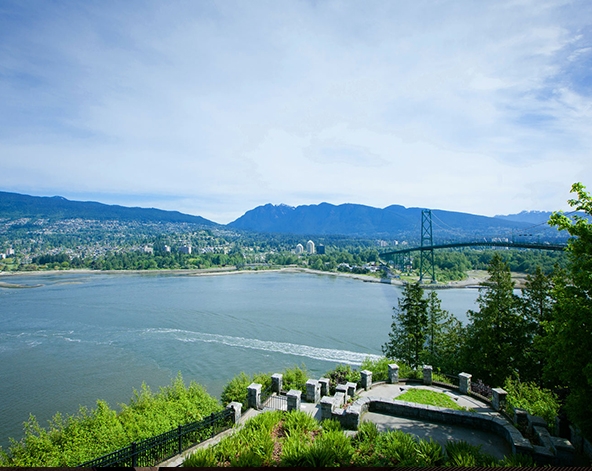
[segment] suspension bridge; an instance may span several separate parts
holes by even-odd
[[[423,282],[424,277],[426,274],[431,277],[432,283],[436,283],[434,257],[434,250],[438,249],[472,247],[500,247],[515,248],[534,249],[554,251],[563,251],[567,246],[567,244],[556,243],[519,241],[510,240],[472,241],[438,244],[434,244],[432,226],[432,215],[431,210],[426,209],[422,211],[421,234],[421,245],[417,247],[406,248],[388,252],[380,253],[382,259],[394,259],[397,257],[414,252],[420,252],[420,273],[419,282]]]

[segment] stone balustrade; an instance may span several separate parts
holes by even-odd
[[[315,404],[319,403],[321,419],[336,419],[346,429],[357,429],[364,413],[370,411],[418,420],[440,423],[478,429],[496,434],[506,440],[511,446],[513,453],[520,453],[532,456],[537,464],[548,465],[572,465],[575,450],[570,441],[565,438],[551,436],[544,420],[519,409],[515,410],[513,424],[504,419],[501,414],[483,414],[465,411],[461,411],[377,397],[367,396],[359,398],[346,407],[347,399],[355,397],[357,385],[352,382],[337,385],[335,396],[329,396],[329,381],[326,377],[318,380],[310,379],[306,382],[306,402]],[[261,385],[253,382],[247,389],[248,406],[254,408],[261,408]],[[505,408],[507,392],[500,388],[493,388],[491,404],[494,410],[500,412]],[[287,410],[301,410],[301,390],[290,390],[287,394]],[[458,391],[465,395],[471,395],[471,375],[465,372],[458,374],[459,384]],[[395,364],[388,364],[388,384],[395,384],[399,383],[399,366]],[[362,388],[367,391],[373,389],[372,372],[364,369],[361,373]],[[433,385],[433,368],[426,364],[423,368],[423,385]],[[282,390],[283,375],[275,373],[272,377],[272,391],[280,394]],[[537,437],[538,444],[534,445],[520,433],[516,426],[528,430],[529,434]],[[241,417],[240,403],[231,403],[235,411],[235,422]]]

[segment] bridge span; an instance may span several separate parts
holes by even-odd
[[[554,251],[563,251],[567,246],[567,244],[555,244],[543,243],[527,242],[477,241],[472,242],[463,242],[421,246],[396,250],[395,251],[385,252],[380,254],[381,257],[387,258],[398,255],[419,251],[428,251],[437,249],[468,247],[500,247],[519,248],[538,249]]]

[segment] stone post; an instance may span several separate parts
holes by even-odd
[[[463,394],[467,395],[470,393],[471,389],[471,381],[472,375],[464,372],[458,375],[459,381],[459,390],[461,394]]]
[[[319,381],[320,387],[320,392],[321,396],[328,396],[330,392],[330,380],[327,378],[321,378],[317,381]]]
[[[354,397],[356,392],[357,384],[353,382],[347,382],[345,386],[346,386],[347,390],[347,395],[353,398]]]
[[[320,399],[320,385],[318,380],[309,379],[306,383],[306,389],[307,393],[306,394],[307,402],[314,403],[318,403]]]
[[[514,425],[520,430],[524,431],[528,429],[528,414],[526,410],[518,408],[514,408],[514,418],[513,416]]]
[[[344,396],[345,397],[347,396],[348,390],[347,386],[344,384],[338,384],[336,387],[336,394],[338,393],[342,393]]]
[[[388,367],[388,383],[393,384],[394,384],[398,383],[399,379],[399,366],[396,364],[389,364]]]
[[[276,392],[279,395],[281,392],[283,385],[283,375],[279,373],[278,373],[271,375],[272,384],[271,388],[272,392]]]
[[[261,407],[261,391],[262,385],[257,383],[251,383],[247,389],[247,403],[249,408],[258,409]]]
[[[362,370],[361,373],[361,386],[367,391],[372,388],[372,371],[368,370]]]
[[[335,398],[328,396],[323,396],[320,402],[321,410],[321,419],[330,419],[334,408],[334,404]]]
[[[234,412],[233,419],[233,423],[236,424],[238,423],[241,417],[242,405],[240,402],[234,402],[234,401],[229,403],[226,407],[228,409],[232,409]]]
[[[343,406],[345,404],[346,400],[346,394],[345,394],[342,392],[336,392],[334,398],[334,405],[339,408]]]
[[[504,409],[506,401],[507,392],[501,388],[492,388],[492,402],[493,408],[497,411]]]
[[[428,365],[424,365],[423,368],[423,384],[426,385],[432,385],[432,374],[433,370],[432,366]]]
[[[302,391],[291,389],[287,394],[287,410],[290,411],[294,410],[300,411],[301,407],[301,397]]]

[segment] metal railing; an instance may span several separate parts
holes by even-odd
[[[281,410],[288,411],[287,402],[287,397],[283,390],[280,394],[274,393],[271,386],[265,390],[261,392],[260,401],[260,405],[259,410]]]
[[[272,394],[274,395],[269,396],[267,400],[261,405],[263,410],[269,409],[274,410],[281,410],[288,411],[288,399],[286,395],[276,394]]]
[[[134,442],[128,446],[82,464],[78,467],[147,467],[156,465],[180,453],[194,445],[200,443],[233,426],[234,420],[234,409],[228,408],[217,413],[213,413],[200,421],[180,426],[167,432],[138,442]]]

